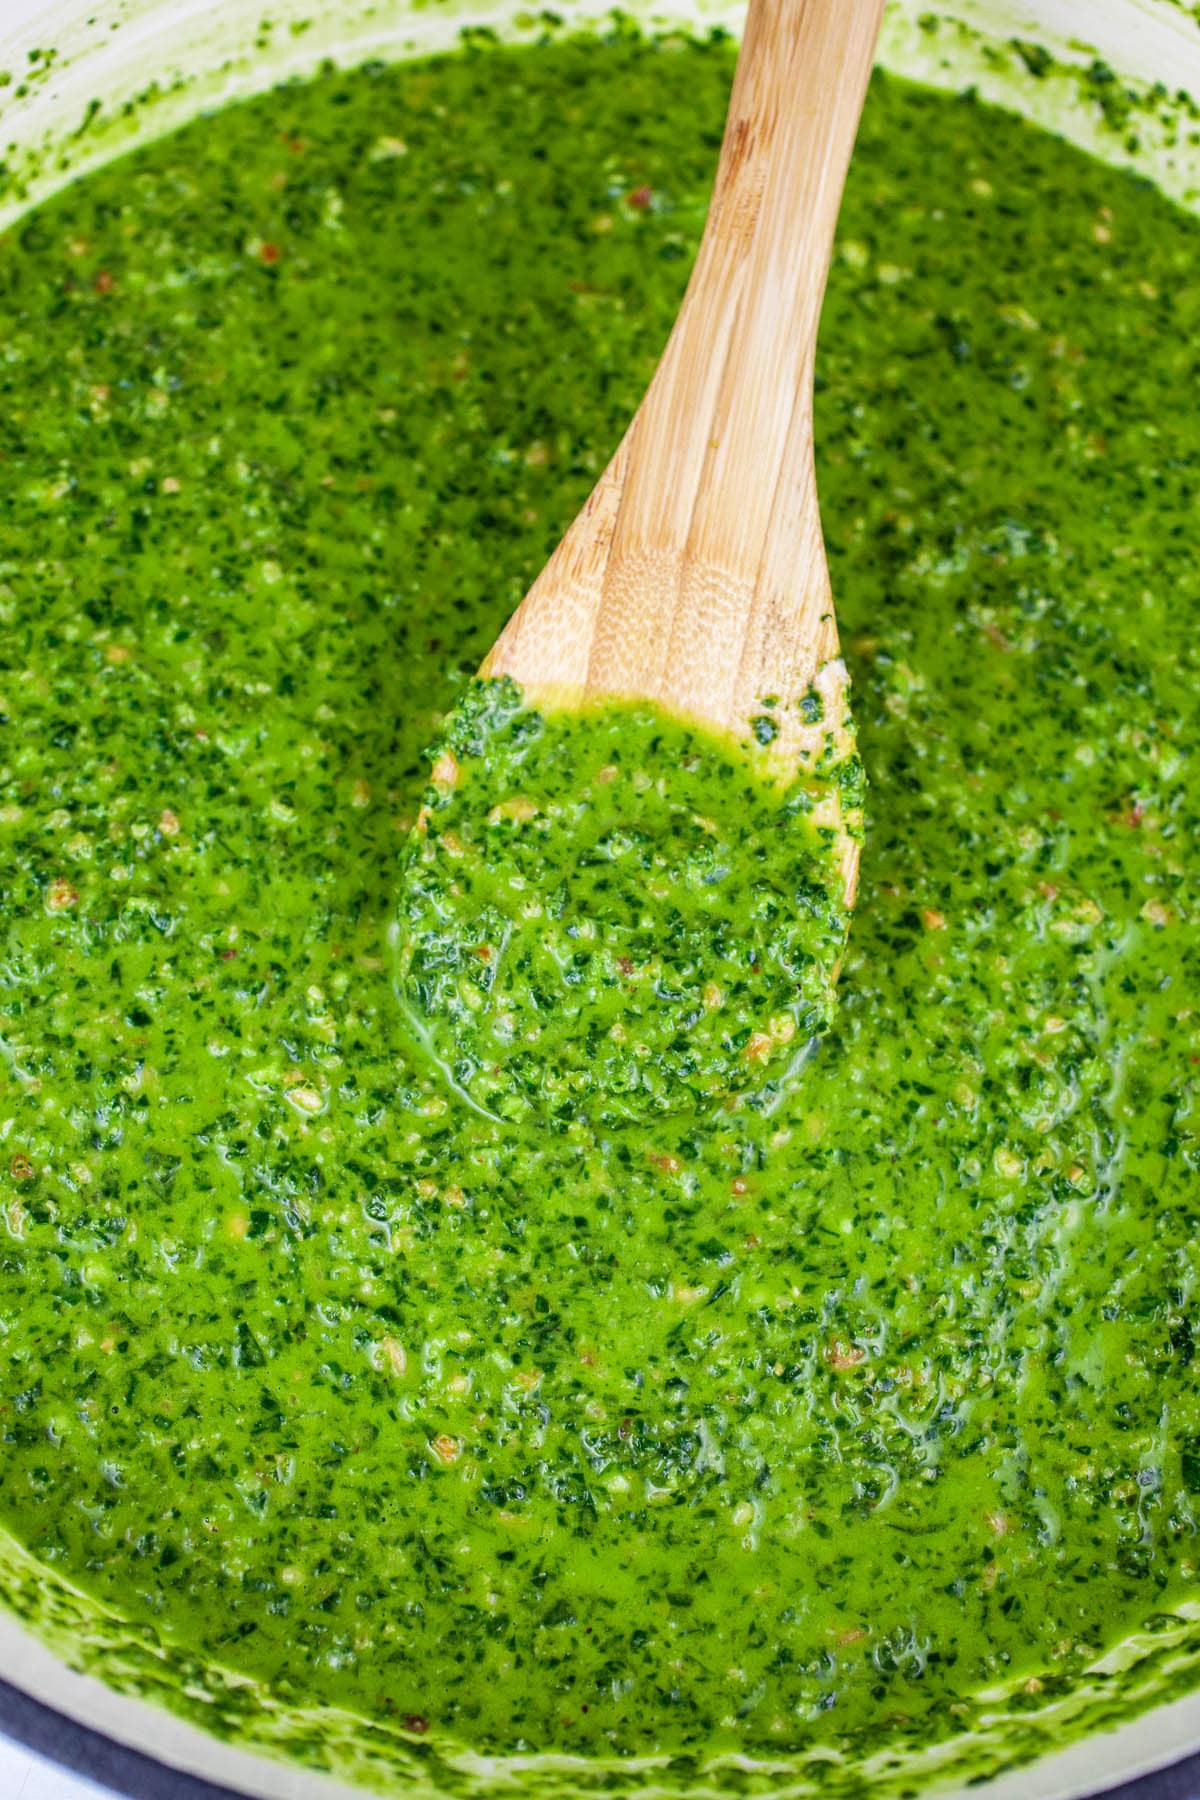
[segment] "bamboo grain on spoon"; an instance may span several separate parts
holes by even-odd
[[[707,225],[678,319],[642,405],[600,481],[485,660],[481,674],[514,678],[532,704],[560,708],[609,699],[650,701],[677,715],[741,738],[766,699],[775,701],[780,730],[774,749],[782,764],[815,763],[829,735],[846,730],[846,687],[818,506],[813,453],[813,379],[818,328],[839,206],[874,56],[884,0],[751,0]],[[858,839],[843,827],[836,792],[824,804],[839,833],[840,869],[847,905],[853,904],[858,868]],[[814,686],[822,700],[820,724],[807,721],[796,703]]]

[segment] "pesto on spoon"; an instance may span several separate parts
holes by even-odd
[[[862,791],[821,530],[813,461],[812,398],[817,329],[840,199],[872,63],[883,0],[751,0],[707,227],[681,311],[649,391],[603,477],[484,662],[480,682],[435,749],[432,787],[408,853],[399,918],[399,993],[418,1044],[460,1093],[487,1112],[621,1118],[701,1107],[777,1084],[829,1018],[857,880]]]

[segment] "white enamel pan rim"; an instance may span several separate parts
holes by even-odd
[[[19,167],[23,150],[52,153],[21,199],[0,197],[0,229],[62,181],[209,106],[310,70],[326,57],[349,64],[371,55],[417,54],[451,46],[465,25],[488,25],[503,35],[519,36],[522,0],[446,0],[414,10],[403,0],[0,0],[0,69],[19,75],[32,68],[28,52],[52,47],[59,53],[49,75],[32,81],[24,98],[0,89],[0,157]],[[1200,212],[1200,148],[1151,129],[1136,149],[1119,145],[1066,83],[1026,81],[980,61],[977,33],[1005,45],[1014,38],[1047,45],[1069,65],[1100,58],[1130,82],[1200,95],[1200,28],[1179,0],[891,0],[880,60],[902,73],[955,90],[971,81],[983,97],[1010,105],[1113,161],[1140,166],[1176,198]],[[118,1694],[91,1677],[77,1674],[0,1611],[0,1677],[74,1722],[166,1765],[259,1800],[363,1800],[364,1790],[218,1741],[155,1705]],[[985,1786],[988,1800],[1075,1800],[1158,1770],[1200,1750],[1199,1692],[1148,1712],[1113,1731],[1087,1736]],[[739,28],[742,6],[731,0],[623,0],[623,9],[650,23]],[[167,93],[129,126],[72,138],[91,101],[102,96],[114,109],[157,78]],[[612,8],[601,0],[566,0],[553,8],[566,22],[603,18]],[[929,12],[962,21],[972,33],[926,32],[917,21]],[[946,1800],[967,1800],[966,1792],[937,1788]],[[54,152],[69,144],[69,164],[64,168]],[[265,44],[259,27],[265,16],[273,23]]]

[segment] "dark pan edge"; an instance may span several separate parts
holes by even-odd
[[[235,1791],[174,1769],[68,1717],[0,1678],[0,1732],[28,1749],[129,1800],[242,1800]]]

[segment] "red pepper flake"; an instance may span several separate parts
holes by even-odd
[[[100,270],[94,280],[94,288],[96,292],[103,294],[113,291],[115,284],[115,279],[109,270]]]
[[[300,154],[306,149],[306,142],[303,137],[298,134],[283,132],[280,136],[281,141],[292,154]]]
[[[10,1163],[10,1172],[13,1179],[20,1181],[28,1181],[33,1179],[36,1172],[32,1163],[27,1157],[18,1154],[13,1156]]]
[[[280,255],[280,248],[272,242],[264,242],[260,245],[259,252],[261,260],[268,265],[273,265],[278,262]]]
[[[429,1719],[423,1715],[411,1713],[403,1715],[403,1726],[409,1731],[422,1736],[429,1731]]]
[[[628,1439],[632,1431],[632,1421],[629,1417],[622,1419],[618,1428],[618,1436],[622,1441]]]
[[[228,961],[236,958],[238,954],[237,948],[228,948],[220,951],[220,960],[224,961]]]
[[[627,198],[627,204],[635,210],[646,211],[651,207],[653,195],[650,185],[642,185],[630,192]]]
[[[60,877],[51,881],[46,893],[45,902],[47,910],[54,912],[63,911],[77,904],[79,896],[77,891],[66,878]]]

